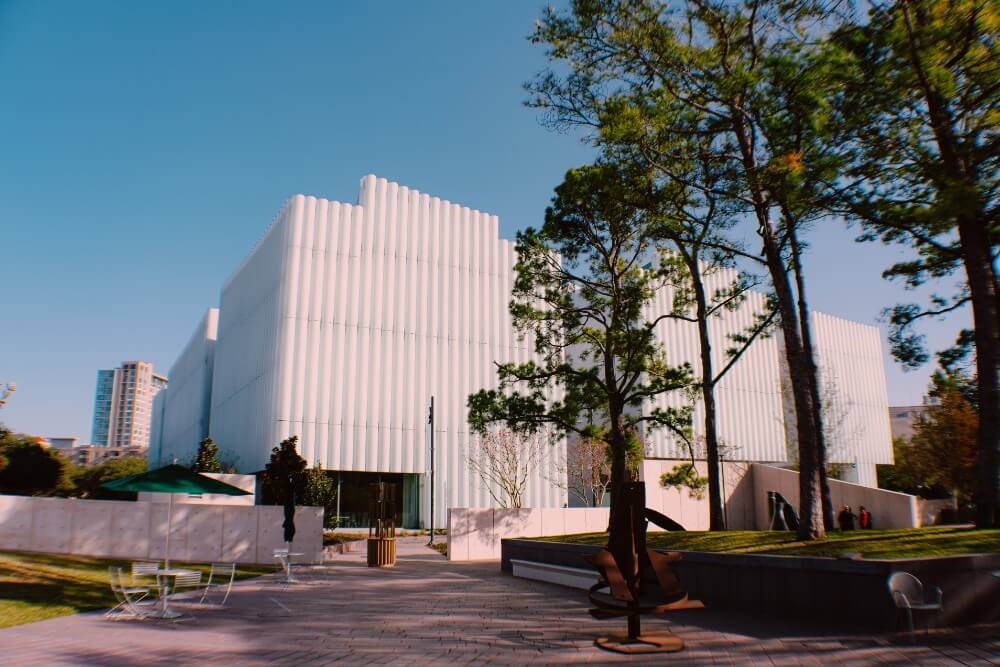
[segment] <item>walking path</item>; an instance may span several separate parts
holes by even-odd
[[[376,664],[424,665],[443,664],[526,664],[611,663],[701,665],[1000,665],[1000,627],[982,627],[949,634],[930,634],[911,646],[904,636],[829,635],[818,628],[746,614],[709,609],[679,613],[668,620],[643,620],[647,627],[668,627],[687,642],[687,650],[676,654],[640,657],[618,656],[593,647],[595,636],[624,628],[624,621],[594,621],[588,616],[586,595],[581,591],[512,578],[492,563],[450,563],[425,546],[426,538],[402,538],[398,543],[399,564],[392,570],[368,569],[363,554],[345,554],[329,565],[300,569],[302,582],[284,588],[276,575],[236,583],[227,610],[192,610],[195,619],[183,623],[108,621],[99,613],[86,613],[0,630],[0,665],[90,665],[159,667],[169,665],[277,665]]]

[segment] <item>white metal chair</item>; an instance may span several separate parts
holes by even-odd
[[[935,586],[931,590],[933,595],[927,596],[923,585],[918,578],[908,572],[895,572],[889,576],[887,583],[897,609],[905,609],[911,641],[915,639],[913,619],[913,611],[927,611],[940,612],[943,607],[943,597],[941,589]]]
[[[225,594],[218,606],[224,606],[230,594],[235,577],[236,567],[235,563],[212,563],[206,584],[199,604],[205,604],[205,601],[213,587],[213,583],[218,579],[218,583],[214,584],[216,588],[225,588]]]
[[[182,589],[195,589],[201,587],[202,572],[196,571],[190,571],[168,577],[164,577],[165,581],[162,582],[161,587],[170,585],[169,594],[172,598],[182,592]]]
[[[131,565],[131,581],[133,586],[149,586],[159,588],[158,571],[161,567],[160,562],[142,561],[134,561]]]
[[[144,600],[150,595],[150,588],[141,586],[129,586],[125,584],[122,568],[114,566],[108,568],[110,587],[116,599],[116,606],[110,609],[105,613],[105,617],[110,619],[129,618],[137,618],[142,619],[147,617],[151,614],[143,607],[150,607],[155,604],[155,600]]]

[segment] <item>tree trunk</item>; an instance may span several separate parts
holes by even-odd
[[[793,269],[795,276],[803,353],[807,360],[809,375],[809,388],[812,395],[816,438],[817,466],[819,475],[822,510],[824,527],[827,532],[835,529],[835,517],[830,490],[827,467],[828,463],[827,440],[824,430],[823,407],[819,381],[819,374],[811,334],[811,324],[808,305],[805,294],[804,273],[801,261],[801,247],[798,242],[796,225],[790,216],[786,216],[786,221],[792,253]]]
[[[987,230],[986,202],[982,201],[979,193],[977,167],[966,162],[961,136],[947,96],[938,89],[934,79],[925,73],[915,32],[907,29],[909,56],[927,107],[929,121],[939,151],[942,169],[933,171],[930,176],[941,191],[959,184],[963,185],[965,210],[958,214],[957,222],[962,258],[971,299],[975,333],[979,412],[977,480],[975,494],[977,525],[982,528],[1000,525],[1000,401],[998,386],[998,365],[1000,361],[1000,325],[997,302],[1000,290],[992,260],[992,240]],[[927,9],[917,5],[912,13],[919,31],[927,30],[930,20]],[[904,2],[900,6],[909,29],[909,6]]]
[[[708,484],[710,531],[726,530],[723,492],[721,482],[722,477],[716,418],[716,404],[714,394],[714,373],[712,361],[706,298],[699,267],[696,260],[687,263],[695,293],[701,362],[701,388],[705,414],[704,419],[706,446],[706,457]]]
[[[769,217],[770,206],[766,200],[763,188],[758,180],[756,159],[740,104],[730,104],[733,116],[733,130],[739,145],[748,186],[751,195],[766,264],[771,276],[780,315],[794,404],[799,455],[800,519],[798,535],[803,541],[825,536],[817,461],[815,412],[809,384],[809,371],[802,347],[796,307],[786,268]]]
[[[815,411],[809,383],[809,366],[802,347],[796,307],[788,277],[769,222],[765,221],[760,227],[765,256],[777,299],[794,403],[799,456],[800,519],[798,537],[804,540],[816,539],[825,535],[820,487],[816,441]]]
[[[625,450],[625,434],[621,426],[621,405],[612,400],[610,419],[610,433],[609,444],[612,448],[612,476],[609,521],[609,536],[607,545],[635,600],[639,598],[641,571],[640,555],[637,548],[637,536],[630,512],[626,490],[627,476]],[[639,617],[635,614],[628,617],[628,631],[630,637],[637,637],[641,631]]]
[[[1000,325],[997,306],[998,291],[990,257],[990,246],[982,225],[978,221],[964,222],[959,220],[959,233],[967,279],[971,297],[975,335],[979,409],[977,482],[974,497],[976,504],[976,521],[978,528],[1000,527],[1000,393],[998,389],[998,366],[1000,362]]]

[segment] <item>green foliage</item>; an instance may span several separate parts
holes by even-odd
[[[659,481],[662,487],[667,488],[686,488],[691,498],[702,500],[705,496],[705,492],[708,482],[708,478],[699,475],[694,465],[690,463],[685,463],[674,466],[670,472],[666,472],[662,474]]]
[[[930,484],[915,457],[911,456],[910,444],[903,438],[893,438],[894,463],[890,465],[881,464],[876,466],[878,487],[931,499],[936,498],[948,498],[951,494],[950,490]]]
[[[118,492],[102,489],[102,484],[124,477],[147,471],[147,460],[143,457],[124,457],[111,459],[101,464],[88,467],[73,466],[68,476],[70,483],[67,495],[88,499],[99,499],[120,500],[135,499],[136,494],[132,492]]]
[[[850,23],[835,32],[827,48],[844,64],[836,74],[844,90],[836,100],[837,128],[835,143],[845,168],[843,177],[831,187],[837,209],[862,225],[862,239],[902,245],[915,251],[913,256],[888,268],[883,276],[901,280],[910,288],[945,277],[979,263],[984,268],[994,260],[1000,234],[998,198],[1000,191],[1000,146],[995,139],[1000,120],[1000,42],[996,39],[1000,10],[993,0],[912,1],[872,5],[867,22]],[[902,304],[888,310],[893,354],[905,365],[915,367],[930,359],[916,325],[923,318],[938,318],[968,303],[978,286],[964,279],[954,294],[933,296],[928,305]],[[995,287],[983,284],[996,300]]]
[[[195,461],[192,465],[192,470],[201,473],[220,473],[224,471],[223,467],[218,460],[219,449],[215,442],[210,437],[206,437],[199,445]]]
[[[630,481],[639,481],[639,473],[641,465],[645,457],[645,444],[633,429],[625,432],[624,449],[625,447],[625,464],[627,473]],[[610,450],[606,450],[610,456]]]
[[[308,463],[300,456],[297,449],[298,436],[292,436],[273,448],[270,460],[266,465],[263,475],[263,494],[265,504],[274,504],[283,505],[290,493],[294,493],[298,501],[304,494],[305,472]]]
[[[34,442],[14,438],[7,434],[1,455],[6,463],[0,471],[0,493],[19,495],[54,495],[66,486],[66,473],[68,462],[56,451],[48,449]]]
[[[894,440],[894,466],[878,466],[879,483],[882,487],[929,497],[955,496],[961,502],[969,502],[973,493],[978,462],[977,435],[978,417],[974,408],[959,391],[946,387],[941,389],[937,404],[929,406],[922,420],[916,424],[913,437],[907,442],[900,439]]]
[[[655,322],[643,318],[644,308],[661,284],[656,274],[642,268],[654,251],[656,219],[648,215],[636,199],[643,191],[643,174],[604,163],[570,170],[557,190],[541,229],[528,228],[518,233],[518,260],[510,310],[514,326],[538,355],[537,360],[498,365],[499,388],[481,391],[468,397],[469,424],[481,434],[500,422],[515,432],[535,432],[547,424],[565,433],[605,439],[613,454],[612,479],[626,480],[626,435],[642,426],[649,430],[664,427],[685,443],[690,443],[690,406],[646,409],[650,400],[666,392],[682,390],[692,383],[689,366],[670,366],[654,332]]]
[[[336,500],[336,485],[331,477],[320,465],[318,461],[304,473],[303,489],[300,501],[302,505],[324,507],[324,525],[328,525],[334,521],[334,511]]]
[[[801,230],[825,212],[818,199],[822,184],[838,174],[824,142],[831,114],[827,96],[833,62],[819,57],[816,37],[828,31],[831,17],[823,2],[666,2],[659,0],[578,0],[565,9],[549,8],[537,25],[532,39],[547,46],[548,58],[559,63],[559,72],[546,71],[527,87],[533,96],[528,105],[545,110],[545,120],[555,128],[581,128],[607,161],[648,171],[646,182],[632,189],[663,204],[663,238],[678,237],[674,245],[690,253],[702,241],[724,264],[736,257],[766,266],[773,285],[795,400],[797,435],[803,463],[802,533],[822,534],[819,506],[811,490],[814,477],[818,492],[822,439],[815,401],[816,370],[805,342],[809,326],[801,262]],[[734,337],[731,359],[774,321],[774,314],[763,312],[753,328]],[[753,252],[727,236],[746,239],[750,228],[723,233],[738,222],[753,225],[762,251]],[[713,526],[722,519],[717,487],[712,489]],[[691,299],[688,287],[682,284],[675,310]],[[712,453],[709,470],[714,482],[717,456]],[[708,216],[718,217],[718,225],[702,225]],[[702,371],[703,382],[713,382],[715,374]],[[706,319],[708,304],[693,320]],[[715,305],[726,304],[727,296],[721,293]],[[716,449],[716,440],[706,441],[707,448]]]

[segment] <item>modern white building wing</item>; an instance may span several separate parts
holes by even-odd
[[[476,440],[466,424],[468,395],[496,385],[496,362],[531,360],[534,341],[517,339],[508,310],[516,262],[514,242],[499,238],[497,217],[367,175],[355,205],[300,194],[288,200],[250,254],[223,285],[218,311],[210,310],[170,371],[170,388],[157,398],[153,461],[190,460],[206,433],[218,443],[222,458],[246,473],[264,469],[273,447],[289,436],[298,436],[303,458],[336,473],[341,484],[342,515],[362,515],[367,508],[366,484],[380,479],[400,484],[404,526],[415,526],[429,522],[429,457],[428,402],[435,396],[436,428],[435,524],[443,526],[447,508],[493,506],[489,489],[470,470],[466,459]],[[892,460],[878,329],[817,314],[816,335],[823,378],[837,387],[830,397],[840,434],[832,460],[873,468],[857,478],[872,484],[874,463]],[[783,394],[781,341],[779,336],[756,341],[718,387],[719,432],[730,460],[786,462],[789,408]],[[554,482],[566,447],[558,440],[542,463],[532,468],[523,505],[560,508],[568,501],[564,486]],[[751,292],[740,307],[711,321],[716,370],[726,365],[727,336],[746,329],[764,306],[764,295]],[[657,330],[671,363],[687,361],[698,369],[699,348],[695,324],[665,319]],[[664,432],[648,437],[653,458],[684,458],[687,452]],[[671,307],[673,294],[664,288],[644,315],[653,319]],[[733,274],[720,271],[709,279],[713,290],[727,285]],[[680,404],[682,396],[664,396],[648,406]],[[695,413],[696,435],[703,415]]]
[[[847,465],[845,479],[876,487],[875,464],[893,463],[885,381],[879,328],[813,312],[812,321],[816,359],[819,370],[829,462]],[[794,414],[780,328],[767,337],[756,339],[723,377],[716,388],[717,429],[724,456],[728,460],[782,463],[795,459]],[[714,373],[718,375],[731,360],[726,350],[735,346],[729,336],[750,332],[756,317],[766,312],[766,295],[750,290],[739,307],[709,319]],[[689,363],[700,378],[700,352],[697,323],[676,319],[663,319],[657,326],[658,337],[671,364]],[[662,429],[648,434],[649,456],[660,458],[686,458],[687,449],[679,438]],[[669,287],[660,289],[644,315],[650,321],[672,310],[674,293]],[[735,271],[726,269],[710,272],[705,278],[708,293],[728,289],[736,277]],[[694,411],[693,430],[697,445],[704,434],[704,406],[699,397]],[[676,393],[662,395],[650,402],[649,408],[684,405],[685,398]]]
[[[495,362],[527,361],[533,353],[532,340],[519,341],[511,325],[508,309],[516,259],[514,243],[499,238],[497,217],[367,175],[362,181],[359,202],[352,205],[299,194],[289,201],[247,259],[228,280],[222,290],[211,392],[210,431],[225,458],[235,459],[240,471],[262,470],[274,446],[286,437],[299,436],[301,456],[332,471],[402,475],[404,503],[427,520],[425,479],[430,467],[427,417],[430,396],[436,401],[436,525],[443,525],[448,506],[487,506],[492,504],[488,489],[468,469],[467,456],[474,439],[467,425],[466,399],[473,392],[496,385]],[[545,464],[533,470],[524,503],[538,507],[562,507],[566,493],[551,482],[562,448],[555,445]],[[167,403],[164,426],[174,418]]]

